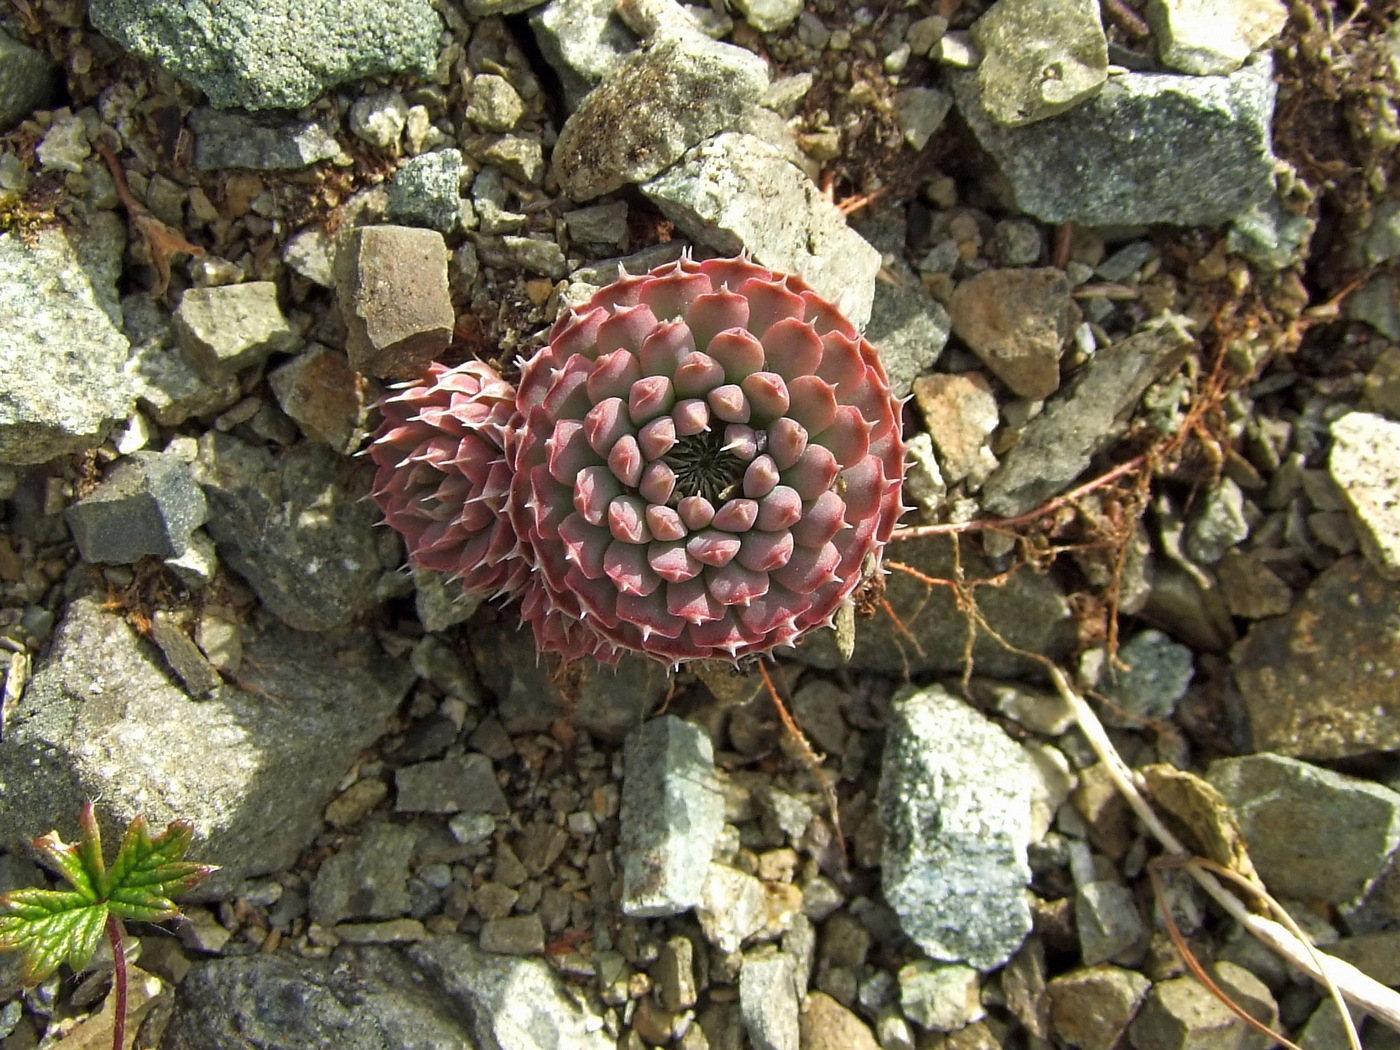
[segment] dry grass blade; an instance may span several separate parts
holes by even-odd
[[[1187,872],[1228,914],[1278,954],[1325,986],[1334,987],[1345,998],[1388,1027],[1400,1033],[1400,993],[1384,985],[1344,961],[1318,951],[1287,926],[1251,912],[1241,900],[1222,885],[1207,867],[1217,867],[1204,862],[1183,864]],[[1117,752],[1097,716],[1078,692],[1072,688],[1061,670],[1048,661],[1042,661],[1062,698],[1069,704],[1084,735],[1132,810],[1167,852],[1186,862],[1191,854],[1155,813],[1136,785],[1134,774]],[[1342,1017],[1349,1021],[1348,1011],[1342,1010]]]

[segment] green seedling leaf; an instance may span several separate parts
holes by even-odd
[[[77,842],[68,845],[53,831],[34,842],[43,862],[72,885],[72,890],[21,889],[0,896],[0,951],[23,951],[22,981],[29,986],[43,981],[65,962],[77,972],[87,966],[110,916],[141,921],[161,921],[179,914],[172,898],[203,881],[216,867],[182,861],[194,834],[190,821],[177,820],[152,839],[144,818],[138,816],[130,824],[110,869],[103,860],[101,837],[91,802],[80,813],[81,833]]]

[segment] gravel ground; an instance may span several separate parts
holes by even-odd
[[[111,835],[134,816],[195,821],[194,858],[221,865],[171,924],[132,924],[132,1045],[198,1049],[257,1046],[847,1050],[1179,1050],[1276,1046],[1230,1011],[1187,963],[1182,945],[1226,997],[1308,1050],[1348,1046],[1337,1008],[1179,869],[1115,782],[1119,761],[1190,852],[1256,875],[1317,944],[1393,990],[1400,984],[1400,209],[1394,188],[1400,29],[1390,5],[1299,0],[915,0],[903,5],[747,0],[692,7],[661,0],[280,1],[12,0],[0,13],[0,888],[49,884],[25,843],[53,827],[70,838],[91,797]],[[452,576],[407,564],[404,541],[381,523],[365,448],[386,391],[437,363],[485,362],[512,384],[567,311],[627,272],[742,252],[763,268],[798,275],[865,332],[903,406],[908,511],[884,553],[885,574],[857,592],[854,644],[823,628],[766,662],[543,658],[515,603],[466,597]],[[0,956],[0,1033],[9,1048],[111,1044],[111,958],[24,989],[15,956]],[[1356,1014],[1366,1050],[1400,1047],[1400,1028]]]

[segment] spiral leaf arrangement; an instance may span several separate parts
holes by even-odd
[[[630,651],[673,664],[700,658],[740,659],[794,643],[810,630],[829,623],[882,551],[903,509],[900,497],[904,453],[896,401],[875,350],[837,309],[796,276],[776,274],[745,259],[682,260],[641,276],[624,275],[556,323],[547,345],[523,364],[517,390],[479,361],[432,371],[387,399],[370,454],[379,468],[373,493],[416,564],[452,573],[469,592],[517,597],[540,650],[612,663]]]

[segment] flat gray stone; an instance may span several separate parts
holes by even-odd
[[[219,556],[248,582],[270,612],[297,630],[327,630],[347,625],[384,597],[377,588],[385,573],[397,567],[399,552],[392,535],[376,529],[381,514],[366,498],[372,472],[366,463],[347,460],[324,445],[303,443],[279,454],[212,430],[202,437],[196,471],[209,503],[208,531],[217,545]]]
[[[1050,1020],[1056,1034],[1069,1045],[1084,1050],[1113,1050],[1151,986],[1151,982],[1140,973],[1114,966],[1094,966],[1058,976],[1047,982],[1046,989],[1050,1002]]]
[[[1262,753],[1212,762],[1206,777],[1220,791],[1237,816],[1259,876],[1279,897],[1346,903],[1358,897],[1400,845],[1400,793],[1374,783],[1339,774],[1284,755]]]
[[[567,994],[559,978],[545,961],[492,954],[479,949],[465,936],[438,937],[406,949],[406,954],[459,1010],[470,1018],[477,1047],[493,1050],[541,1050],[547,1048],[578,1050],[615,1050],[615,1041],[603,1028],[601,1020],[590,1015]]]
[[[646,723],[628,736],[624,752],[624,775],[621,805],[620,854],[623,878],[622,910],[630,916],[661,916],[681,913],[698,904],[716,841],[724,822],[724,805],[716,779],[711,741],[701,728],[672,716],[661,716]]]
[[[1131,72],[1109,78],[1097,96],[1056,117],[1013,129],[998,124],[982,106],[975,72],[952,76],[958,108],[1010,183],[1017,203],[1025,211],[1049,223],[1074,222],[1090,226],[1166,223],[1187,226],[1208,226],[1225,222],[1272,197],[1275,160],[1271,147],[1271,126],[1275,92],[1270,59],[1263,54],[1226,78]]]
[[[1091,966],[1130,954],[1136,949],[1144,946],[1145,929],[1131,890],[1117,883],[1109,881],[1092,881],[1081,886],[1076,895],[1075,919],[1078,931],[1082,965]]]
[[[1021,748],[993,723],[937,685],[894,702],[888,726],[878,799],[885,832],[882,860],[882,890],[906,934],[934,960],[964,962],[983,971],[1002,965],[1013,955],[1032,926],[1024,890],[1031,876],[1026,856],[1031,834],[1031,801],[1037,776]]]
[[[1088,468],[1094,455],[1108,446],[1123,429],[1127,416],[1150,384],[1179,365],[1193,341],[1179,319],[1171,317],[1096,353],[1059,395],[1023,429],[1020,441],[1008,451],[983,488],[982,505],[993,514],[1010,517],[1028,511],[1066,488]]]
[[[4,32],[0,32],[0,132],[7,131],[16,123],[50,100],[58,83],[59,68],[49,55],[20,43]]]
[[[341,849],[321,863],[311,887],[309,905],[311,920],[324,926],[331,926],[346,920],[367,920],[397,918],[411,910],[408,883],[410,873],[409,862],[419,834],[411,827],[377,823],[348,840]]]
[[[415,156],[394,174],[388,186],[388,219],[405,225],[425,227],[447,235],[455,232],[462,224],[462,197],[460,187],[462,172],[462,155],[459,149],[451,148]]]
[[[555,174],[563,191],[574,200],[586,201],[631,183],[640,183],[665,170],[693,146],[722,131],[737,127],[769,86],[767,62],[742,48],[709,40],[696,32],[661,38],[624,59],[601,86],[587,96],[561,130],[553,153]]]
[[[754,1050],[799,1050],[799,1005],[794,984],[794,959],[785,952],[746,956],[739,977],[739,1003],[744,1026]]]
[[[208,383],[220,383],[245,368],[258,364],[272,354],[290,351],[299,341],[278,304],[276,285],[268,280],[233,285],[187,289],[174,313],[174,332],[193,363]]]
[[[421,976],[392,948],[367,947],[338,950],[333,959],[314,960],[283,953],[208,959],[195,962],[178,986],[171,1021],[161,1045],[167,1050],[209,1050],[214,1047],[334,1047],[338,1050],[381,1050],[392,1046],[408,1050],[441,1050],[472,1045],[470,1031],[455,1010],[424,984]]]
[[[1328,461],[1328,470],[1346,502],[1364,554],[1375,569],[1389,579],[1400,580],[1400,423],[1377,414],[1351,412],[1332,423],[1333,446]]]
[[[1154,629],[1147,629],[1136,634],[1119,649],[1117,661],[1108,661],[1098,686],[1130,720],[1164,721],[1172,717],[1178,702],[1186,693],[1194,673],[1192,650]],[[1113,714],[1106,708],[1105,715]],[[1121,716],[1114,724],[1121,723]]]
[[[1321,573],[1293,603],[1287,615],[1257,622],[1231,654],[1235,680],[1243,698],[1255,747],[1285,754],[1324,759],[1400,747],[1400,581],[1387,580],[1360,557],[1345,557]]]
[[[834,303],[859,329],[870,319],[876,276],[881,266],[880,254],[848,226],[844,216],[778,148],[752,135],[726,132],[702,143],[640,189],[686,234],[723,254],[737,255],[746,250],[758,264],[802,277],[821,295]]]
[[[0,788],[8,804],[0,808],[0,842],[8,847],[55,827],[70,841],[82,800],[96,798],[103,829],[124,827],[139,812],[158,830],[179,817],[193,820],[197,832],[190,858],[223,866],[197,893],[215,897],[231,891],[245,877],[288,869],[322,825],[322,810],[357,753],[378,738],[413,678],[406,667],[388,658],[366,631],[325,637],[277,628],[249,632],[239,673],[240,689],[225,684],[209,699],[193,700],[175,683],[157,649],[134,632],[119,613],[102,610],[100,598],[82,596],[70,604],[52,646],[25,693],[24,703],[10,713],[0,752]]]
[[[916,273],[898,258],[892,268],[899,280],[895,285],[879,279],[875,283],[869,318],[863,335],[876,347],[889,379],[893,396],[903,398],[910,394],[914,379],[933,368],[947,343],[950,331],[949,314],[942,304],[927,291]]]
[[[447,813],[468,812],[504,815],[509,814],[509,806],[496,778],[491,760],[484,754],[473,753],[434,761],[416,763],[399,769],[395,775],[397,794],[395,810],[399,812],[426,812]]]
[[[980,1001],[980,982],[977,970],[969,966],[957,964],[941,964],[927,960],[918,960],[903,967],[898,974],[900,989],[900,1007],[905,1016],[927,1031],[956,1031],[986,1015]]]
[[[177,343],[170,312],[148,292],[136,292],[122,298],[123,330],[132,345],[124,370],[140,407],[155,421],[166,426],[178,426],[193,416],[213,416],[240,400],[241,392],[236,376],[228,376],[212,381],[204,378],[185,349]]]
[[[215,106],[255,109],[298,108],[307,105],[336,84],[383,74],[410,73],[429,75],[435,66],[442,23],[428,0],[224,0],[210,4],[189,4],[179,0],[96,0],[89,9],[94,26],[106,37],[204,91]]]
[[[68,507],[64,514],[84,560],[92,563],[129,564],[149,555],[165,558],[183,556],[190,543],[190,533],[205,521],[207,510],[203,492],[195,481],[188,464],[174,456],[145,450],[121,458],[101,484],[85,497]]]
[[[616,0],[552,0],[531,15],[530,22],[542,55],[560,77],[566,105],[573,111],[588,92],[615,72],[626,56],[636,49],[637,38],[615,13]]]
[[[190,117],[190,126],[195,133],[194,160],[196,169],[203,171],[220,171],[227,168],[245,168],[255,170],[295,170],[338,157],[342,151],[336,139],[334,126],[324,121],[307,121],[285,113],[253,114],[223,111],[206,106],[194,110]]]
[[[1130,1028],[1131,1044],[1139,1050],[1193,1050],[1238,1045],[1245,1028],[1244,1023],[1194,976],[1183,976],[1160,982],[1153,986]]]
[[[1048,267],[986,270],[957,284],[948,307],[953,330],[985,366],[1018,396],[1030,400],[1043,400],[1060,388],[1060,357],[1078,313],[1070,299],[1071,285],[1063,270]]]
[[[763,883],[755,876],[718,862],[711,862],[694,911],[707,941],[725,955],[737,952],[745,941],[764,927],[768,918],[768,902]]]
[[[33,464],[99,445],[116,423],[129,417],[133,399],[130,384],[122,370],[131,346],[120,329],[121,316],[116,289],[125,242],[123,223],[110,211],[91,214],[84,233],[52,228],[38,231],[30,244],[14,232],[0,235],[0,315],[8,319],[0,329],[0,374],[6,378],[0,389],[0,463]]]
[[[507,916],[490,920],[484,923],[480,933],[480,945],[482,949],[494,954],[524,956],[543,954],[546,942],[545,931],[540,915],[533,914]]]
[[[976,73],[983,104],[994,120],[1005,126],[1019,126],[1058,115],[1098,93],[1107,78],[1108,49],[1097,0],[998,0],[971,28],[973,40],[984,55]]]

